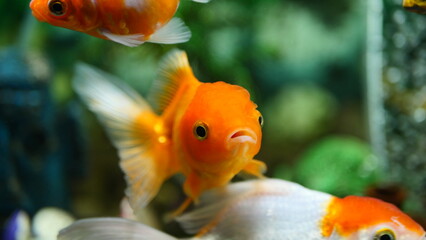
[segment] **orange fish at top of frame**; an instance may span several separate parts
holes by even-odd
[[[179,4],[179,0],[32,0],[30,6],[33,14],[39,21],[46,22],[52,25],[86,33],[99,38],[111,40],[127,46],[134,47],[146,42],[169,44],[179,43],[188,41],[191,36],[190,31],[179,18],[173,18]],[[194,0],[192,1],[205,3],[210,0]]]
[[[403,0],[403,7],[409,11],[410,11],[421,14],[426,14],[426,1],[422,0]]]
[[[175,214],[183,211],[194,199],[196,202],[201,193],[208,189],[224,186],[237,174],[242,171],[260,177],[266,169],[265,163],[252,158],[258,153],[261,144],[263,119],[255,103],[251,102],[249,92],[242,87],[223,82],[203,83],[197,80],[193,74],[184,51],[175,50],[166,56],[160,67],[160,78],[154,84],[150,97],[154,109],[138,94],[120,81],[116,80],[111,76],[85,65],[78,65],[74,83],[74,88],[91,110],[95,113],[109,133],[110,139],[117,149],[120,157],[120,165],[126,176],[128,187],[127,194],[131,206],[136,212],[143,207],[156,195],[164,181],[174,174],[181,173],[185,176],[184,190],[188,198]]]

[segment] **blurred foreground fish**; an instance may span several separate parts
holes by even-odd
[[[192,212],[183,215],[177,218],[183,228],[189,233],[198,233],[197,237],[191,239],[218,240],[238,239],[251,240],[385,240],[425,240],[425,232],[422,227],[393,205],[374,198],[353,196],[338,198],[328,194],[307,189],[297,184],[283,180],[271,179],[263,179],[235,183],[228,186],[225,190],[212,190],[203,195],[201,205]],[[96,218],[78,221],[61,231],[58,240],[113,240],[133,239],[138,240],[171,240],[175,238],[138,222],[117,218]]]
[[[53,25],[85,33],[99,38],[112,40],[121,44],[132,47],[137,46],[145,42],[149,42],[167,44],[179,43],[188,41],[191,35],[189,30],[180,19],[176,18],[172,19],[179,5],[179,0],[103,0],[32,0],[30,4],[33,15],[40,21],[49,23]],[[196,2],[207,2],[210,0],[192,0]]]
[[[263,118],[250,98],[249,92],[242,87],[221,82],[209,83],[201,83],[194,77],[185,52],[176,50],[165,56],[160,69],[160,79],[154,83],[151,99],[160,115],[156,114],[142,97],[118,80],[111,76],[81,63],[77,68],[77,74],[74,80],[74,88],[107,129],[110,138],[119,152],[121,169],[126,173],[128,187],[127,194],[130,204],[136,213],[156,195],[163,182],[172,175],[181,172],[186,176],[184,190],[188,198],[175,214],[182,211],[205,190],[226,185],[233,177],[241,171],[261,177],[266,168],[265,163],[252,159],[258,153],[261,143]]]
[[[426,1],[422,0],[403,0],[403,7],[409,11],[415,12],[421,14],[426,14]]]

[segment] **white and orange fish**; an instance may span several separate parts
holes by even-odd
[[[182,227],[189,233],[199,233],[192,239],[209,240],[335,240],[426,240],[425,231],[421,226],[393,205],[370,197],[349,196],[344,198],[338,198],[325,193],[311,190],[294,183],[282,180],[272,179],[260,179],[231,184],[224,190],[212,190],[203,195],[200,206],[193,211],[176,218]],[[144,240],[176,240],[176,238],[137,222],[118,218],[96,218],[78,221],[60,232],[58,240],[101,240],[125,239]]]
[[[258,153],[261,144],[263,119],[255,104],[251,101],[249,92],[244,88],[223,82],[203,83],[197,80],[192,72],[185,52],[176,50],[166,56],[160,68],[160,78],[155,82],[150,98],[156,110],[155,112],[146,101],[130,88],[111,76],[85,65],[78,65],[74,85],[75,90],[95,113],[108,131],[110,139],[118,150],[121,159],[120,165],[126,176],[128,185],[127,195],[131,206],[136,212],[143,207],[156,195],[164,181],[174,174],[181,173],[185,176],[184,190],[188,198],[177,213],[183,211],[187,205],[198,198],[202,192],[208,189],[224,186],[237,174],[242,171],[260,177],[266,168],[264,163],[252,158]]]
[[[179,4],[179,0],[70,0],[32,0],[30,6],[33,14],[39,21],[46,22],[52,25],[82,32],[99,38],[111,40],[130,47],[137,46],[145,42],[149,42],[167,44],[179,43],[188,41],[191,36],[190,31],[179,18],[173,18]],[[208,2],[208,0],[192,0],[198,2]]]

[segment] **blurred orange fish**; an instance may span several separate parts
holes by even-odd
[[[414,12],[421,14],[426,14],[426,2],[423,0],[403,0],[403,7],[408,10]]]
[[[47,22],[53,25],[85,33],[99,38],[111,40],[127,46],[134,47],[146,42],[169,44],[185,42],[189,40],[191,34],[189,30],[180,19],[176,18],[172,19],[179,5],[179,0],[111,0],[107,1],[103,0],[32,0],[30,4],[33,15],[40,21]],[[208,2],[208,0],[192,0],[198,2]]]
[[[136,212],[143,207],[155,196],[166,179],[179,172],[185,175],[184,191],[189,197],[177,212],[182,211],[205,190],[226,185],[233,177],[241,171],[261,177],[266,168],[264,163],[253,159],[260,149],[262,135],[261,130],[263,119],[255,104],[251,101],[249,92],[242,87],[221,82],[209,83],[202,83],[195,78],[189,65],[185,51],[173,50],[162,62],[159,81],[155,82],[150,99],[157,111],[153,111],[146,101],[131,89],[108,75],[81,63],[77,68],[77,74],[74,81],[74,88],[107,129],[111,140],[119,151],[121,168],[126,174],[128,185],[127,193],[131,206]]]

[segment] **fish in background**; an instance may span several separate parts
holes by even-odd
[[[53,207],[47,207],[39,210],[31,219],[26,212],[21,210],[14,212],[5,225],[3,233],[0,239],[7,240],[55,240],[60,230],[76,221],[69,213],[61,209]]]
[[[179,4],[179,0],[74,0],[32,0],[30,6],[33,14],[39,21],[46,22],[52,25],[82,32],[99,38],[111,40],[127,46],[134,47],[146,42],[169,44],[180,43],[188,41],[191,36],[190,30],[185,25],[179,18],[173,18],[177,9]],[[192,1],[205,3],[210,0],[194,0]]]
[[[403,0],[403,4],[402,4],[405,9],[409,11],[421,14],[426,14],[426,1],[422,0]]]
[[[6,240],[29,240],[30,238],[30,220],[28,215],[25,211],[19,210],[21,211],[15,211],[10,217],[5,224],[1,239]]]
[[[108,132],[110,139],[118,150],[120,158],[120,165],[126,176],[128,187],[126,192],[131,206],[136,213],[148,203],[158,192],[163,182],[171,176],[182,172],[186,179],[183,187],[188,198],[175,213],[175,216],[184,211],[186,207],[199,197],[202,192],[208,189],[224,186],[237,174],[242,171],[261,178],[267,167],[264,163],[252,158],[258,153],[261,144],[263,119],[255,104],[250,99],[250,94],[245,88],[220,81],[213,83],[203,83],[197,80],[193,74],[184,51],[174,50],[167,55],[162,62],[159,72],[160,77],[154,84],[150,97],[156,111],[136,92],[112,76],[83,64],[78,65],[73,83],[74,88],[88,106],[97,116]]]
[[[393,205],[374,198],[355,196],[348,196],[344,198],[338,198],[325,193],[308,189],[298,184],[278,179],[260,179],[229,184],[225,190],[211,190],[202,196],[200,205],[193,211],[180,216],[176,219],[189,234],[199,233],[193,239],[216,240],[222,239],[269,240],[415,240],[425,240],[425,230],[408,216]],[[176,238],[138,222],[120,218],[94,218],[81,220],[62,230],[58,236],[58,240],[101,240],[123,239],[146,240],[172,240]]]

